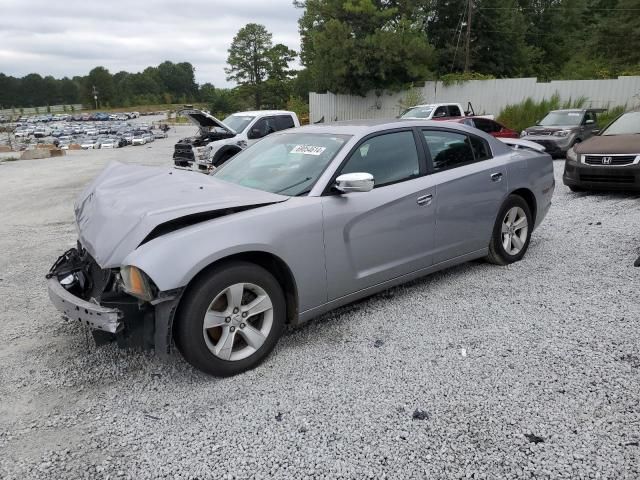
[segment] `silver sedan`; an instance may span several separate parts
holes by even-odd
[[[141,343],[166,356],[175,344],[189,363],[215,376],[233,375],[257,365],[270,353],[287,324],[297,325],[334,308],[435,271],[478,258],[503,266],[524,257],[534,228],[540,224],[550,207],[554,186],[552,160],[547,154],[525,148],[513,149],[481,131],[463,125],[424,121],[362,121],[301,127],[273,134],[235,156],[209,177],[167,168],[111,164],[80,194],[75,206],[79,245],[60,256],[48,275],[50,296],[56,307],[91,330],[99,344],[116,339],[123,345]]]

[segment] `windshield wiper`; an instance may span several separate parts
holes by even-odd
[[[295,183],[279,190],[275,192],[273,192],[277,194],[282,192],[299,185],[308,181],[312,179],[312,177],[307,177],[302,180]]]

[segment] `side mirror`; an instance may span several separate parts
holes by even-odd
[[[256,128],[252,128],[249,132],[247,136],[250,139],[258,139],[263,137],[264,135],[262,131],[260,129]]]
[[[371,174],[362,172],[357,172],[353,173],[349,173],[341,175],[336,178],[335,188],[341,192],[345,193],[354,192],[368,192],[372,190],[374,186],[374,178]]]

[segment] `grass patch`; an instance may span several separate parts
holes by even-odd
[[[598,123],[600,128],[603,129],[606,127],[621,114],[627,110],[627,105],[623,106],[610,107],[607,111],[602,113],[598,115]]]
[[[507,105],[500,113],[497,118],[500,123],[519,132],[530,126],[534,125],[545,116],[548,112],[552,110],[572,108],[582,108],[586,105],[588,98],[583,96],[575,99],[569,99],[565,101],[561,101],[560,96],[556,93],[549,99],[544,99],[538,103],[530,97],[520,103]]]

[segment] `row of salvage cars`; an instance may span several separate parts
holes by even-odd
[[[142,344],[163,356],[171,353],[174,345],[193,366],[215,376],[231,376],[256,366],[270,353],[287,325],[298,325],[337,307],[447,267],[480,258],[501,266],[519,261],[527,251],[531,236],[550,208],[555,185],[552,159],[539,145],[520,139],[499,140],[484,132],[460,123],[417,120],[367,120],[313,125],[280,130],[241,150],[206,176],[178,169],[111,164],[80,194],[75,205],[78,245],[63,254],[50,269],[48,285],[51,301],[67,317],[87,325],[98,343],[116,340],[123,345]],[[228,129],[225,144],[241,141]],[[579,162],[583,151],[575,149]]]

